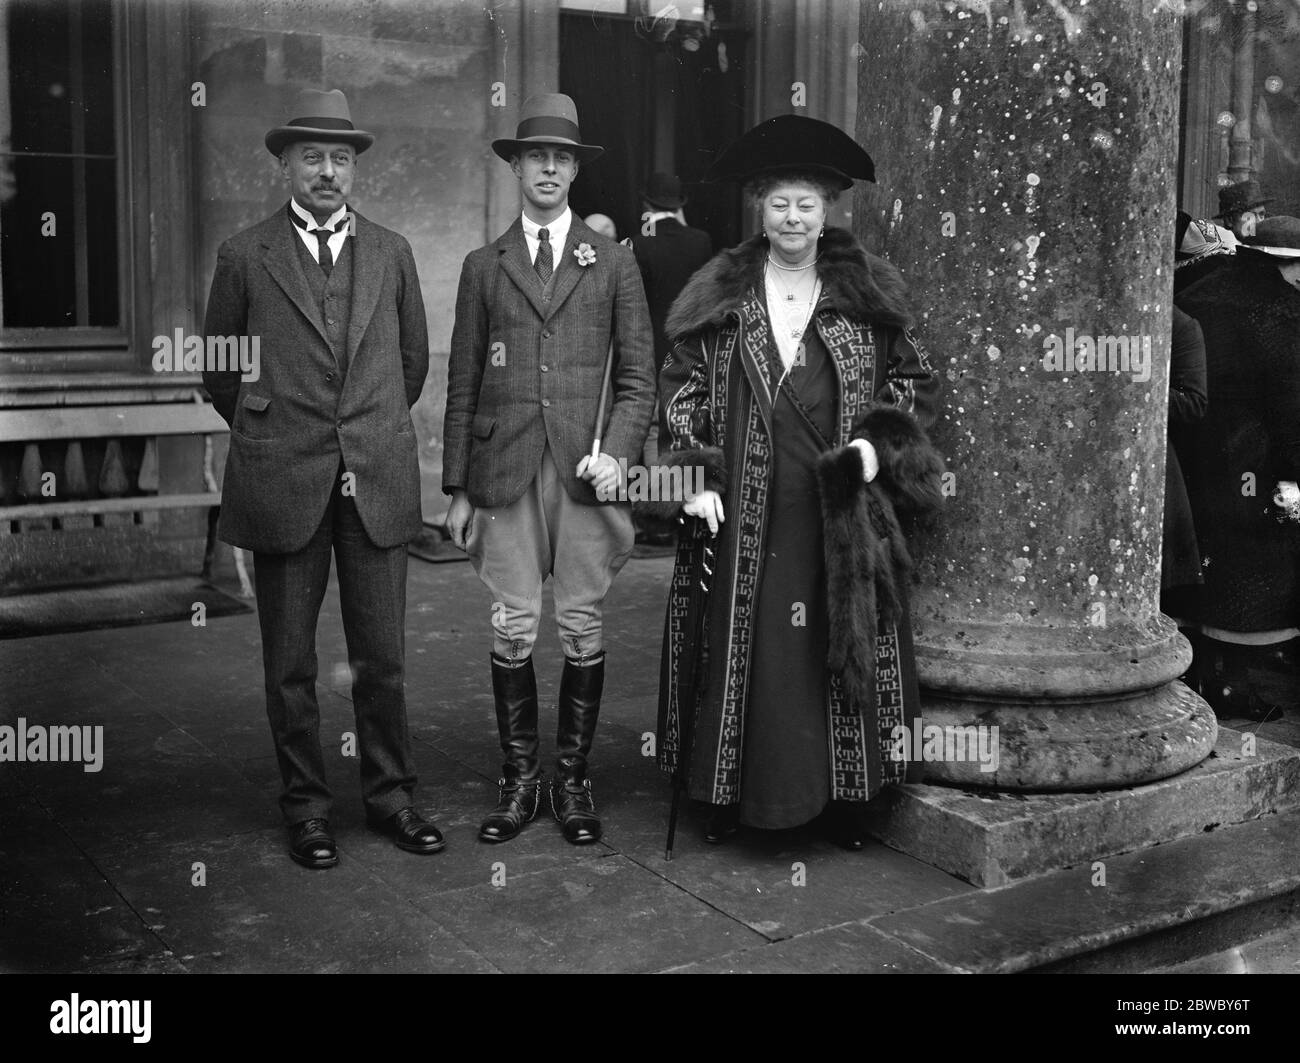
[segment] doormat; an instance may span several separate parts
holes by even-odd
[[[0,598],[0,639],[10,639],[175,621],[190,621],[196,614],[195,605],[202,602],[207,619],[253,612],[251,604],[241,601],[194,577],[185,577],[52,590]]]

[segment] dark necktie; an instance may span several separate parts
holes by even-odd
[[[308,222],[301,218],[291,207],[288,212],[293,223],[303,230],[316,237],[318,242],[318,263],[328,279],[334,265],[334,260],[328,241],[331,236],[342,231],[349,223],[349,217],[345,215],[336,228],[320,227],[312,231],[308,227]]]
[[[331,274],[334,263],[332,253],[328,242],[336,230],[328,228],[321,228],[314,231],[318,243],[319,251],[318,262],[327,278]]]
[[[553,272],[552,250],[549,240],[549,230],[543,227],[538,233],[539,245],[534,265],[535,270],[544,286],[549,282]]]

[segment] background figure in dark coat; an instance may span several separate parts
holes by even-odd
[[[1189,432],[1179,432],[1184,475],[1200,545],[1205,586],[1199,620],[1219,663],[1212,669],[1224,682],[1204,694],[1218,710],[1252,714],[1267,713],[1269,707],[1256,688],[1255,667],[1265,656],[1291,652],[1287,645],[1300,634],[1300,527],[1295,512],[1277,501],[1300,476],[1300,244],[1300,219],[1281,217],[1260,221],[1252,244],[1243,244],[1231,263],[1186,289],[1178,304],[1199,321],[1205,337],[1208,403],[1205,418]]]
[[[687,226],[679,219],[686,201],[678,177],[656,171],[649,179],[643,192],[643,213],[640,227],[630,239],[645,288],[654,337],[654,359],[656,370],[664,365],[672,351],[664,329],[670,307],[692,276],[709,261],[713,253],[711,237],[702,230]],[[672,544],[676,522],[652,516],[649,512],[638,509],[635,514],[638,542],[660,545]],[[648,469],[658,464],[658,404],[643,450],[643,463]]]
[[[664,173],[651,174],[643,193],[642,225],[632,237],[632,246],[643,281],[654,334],[654,353],[656,369],[661,367],[672,350],[664,330],[670,307],[695,272],[710,260],[713,253],[711,238],[707,232],[683,224],[676,215],[686,203],[678,178]]]
[[[1183,622],[1194,616],[1196,591],[1203,583],[1195,526],[1175,442],[1179,427],[1191,432],[1206,412],[1206,385],[1205,347],[1200,327],[1194,319],[1175,306],[1173,310],[1168,420],[1169,434],[1167,453],[1163,524],[1161,606],[1164,613]]]
[[[225,542],[253,551],[267,707],[282,779],[281,810],[290,829],[290,856],[305,867],[326,868],[338,862],[328,822],[332,799],[325,776],[316,688],[315,627],[334,555],[351,673],[364,801],[368,820],[408,852],[431,853],[443,848],[442,835],[412,809],[416,776],[410,748],[403,686],[407,543],[422,527],[417,444],[409,409],[420,396],[428,365],[426,317],[413,255],[406,239],[361,217],[346,206],[357,156],[374,138],[353,128],[342,92],[303,92],[289,123],[268,132],[265,146],[278,157],[293,198],[269,218],[221,244],[203,325],[207,337],[258,337],[261,357],[258,379],[241,380],[239,372],[204,372],[204,383],[231,431],[218,533]]]

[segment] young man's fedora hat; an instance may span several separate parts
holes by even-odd
[[[515,139],[504,138],[493,141],[492,148],[499,157],[506,161],[523,152],[529,145],[550,144],[566,147],[571,150],[580,163],[590,162],[603,154],[603,147],[581,143],[576,105],[570,96],[557,93],[533,95],[525,101],[521,109]]]
[[[747,181],[765,173],[809,171],[823,174],[836,183],[841,190],[851,188],[854,178],[874,182],[874,164],[867,152],[843,131],[828,123],[802,116],[784,115],[769,119],[752,128],[723,150],[710,169],[709,180],[730,180]]]
[[[287,123],[272,129],[266,134],[265,143],[270,152],[278,157],[289,143],[303,140],[350,144],[358,155],[373,144],[375,137],[371,133],[356,129],[351,119],[348,103],[342,91],[305,90],[299,94]]]

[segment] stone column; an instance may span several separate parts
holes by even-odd
[[[927,780],[998,789],[1073,790],[1127,786],[1176,774],[1208,757],[1218,732],[1211,709],[1175,678],[1190,664],[1190,647],[1158,609],[1177,151],[1180,20],[1165,2],[1048,0],[869,0],[861,8],[858,139],[875,158],[878,184],[860,192],[854,219],[865,243],[904,270],[919,314],[918,333],[942,377],[944,412],[931,435],[948,462],[950,496],[938,530],[921,538],[914,618],[925,723],[999,726],[999,770],[985,774],[972,762],[927,763]]]

